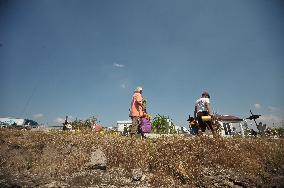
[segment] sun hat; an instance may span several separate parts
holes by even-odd
[[[142,87],[140,86],[138,86],[135,91],[138,92],[142,91]]]

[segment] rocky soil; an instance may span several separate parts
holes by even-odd
[[[145,140],[133,139],[108,135],[97,135],[93,133],[64,133],[56,132],[52,133],[36,132],[26,132],[6,130],[0,130],[0,187],[121,187],[227,187],[284,187],[284,140],[256,139],[242,140],[244,139],[182,138],[176,137]]]

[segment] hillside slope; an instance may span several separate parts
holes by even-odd
[[[233,138],[229,139],[200,137],[186,138],[177,136],[162,138],[142,140],[108,134],[103,135],[92,132],[59,132],[27,131],[0,129],[0,187],[127,187],[258,187],[284,187],[284,139],[269,139]],[[98,149],[106,159],[105,168],[99,168],[90,164]]]

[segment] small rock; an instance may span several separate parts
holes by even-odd
[[[139,168],[137,169],[132,169],[132,179],[135,181],[140,181],[143,175],[143,173],[141,169]]]
[[[220,187],[218,183],[216,183],[212,184],[216,187]]]
[[[108,188],[118,188],[114,185],[112,185]]]
[[[90,168],[93,169],[97,169],[106,170],[107,164],[107,159],[105,155],[101,149],[96,149],[95,151],[91,153],[90,162],[86,165]]]
[[[48,184],[45,184],[44,187],[46,188],[50,188],[57,187],[58,186],[56,181],[52,182]]]
[[[223,181],[224,185],[225,185],[229,187],[234,187],[235,186],[233,182],[225,180]]]
[[[49,188],[58,188],[69,187],[69,185],[65,183],[54,181],[48,184],[46,184],[42,187]]]
[[[143,175],[142,174],[141,181],[143,181],[147,178],[145,177],[147,176]]]

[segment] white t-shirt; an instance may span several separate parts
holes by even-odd
[[[197,108],[197,112],[201,112],[205,111],[209,112],[208,111],[206,104],[207,102],[209,105],[210,101],[209,98],[201,98],[203,97],[199,98],[196,102],[196,104],[195,104]]]

